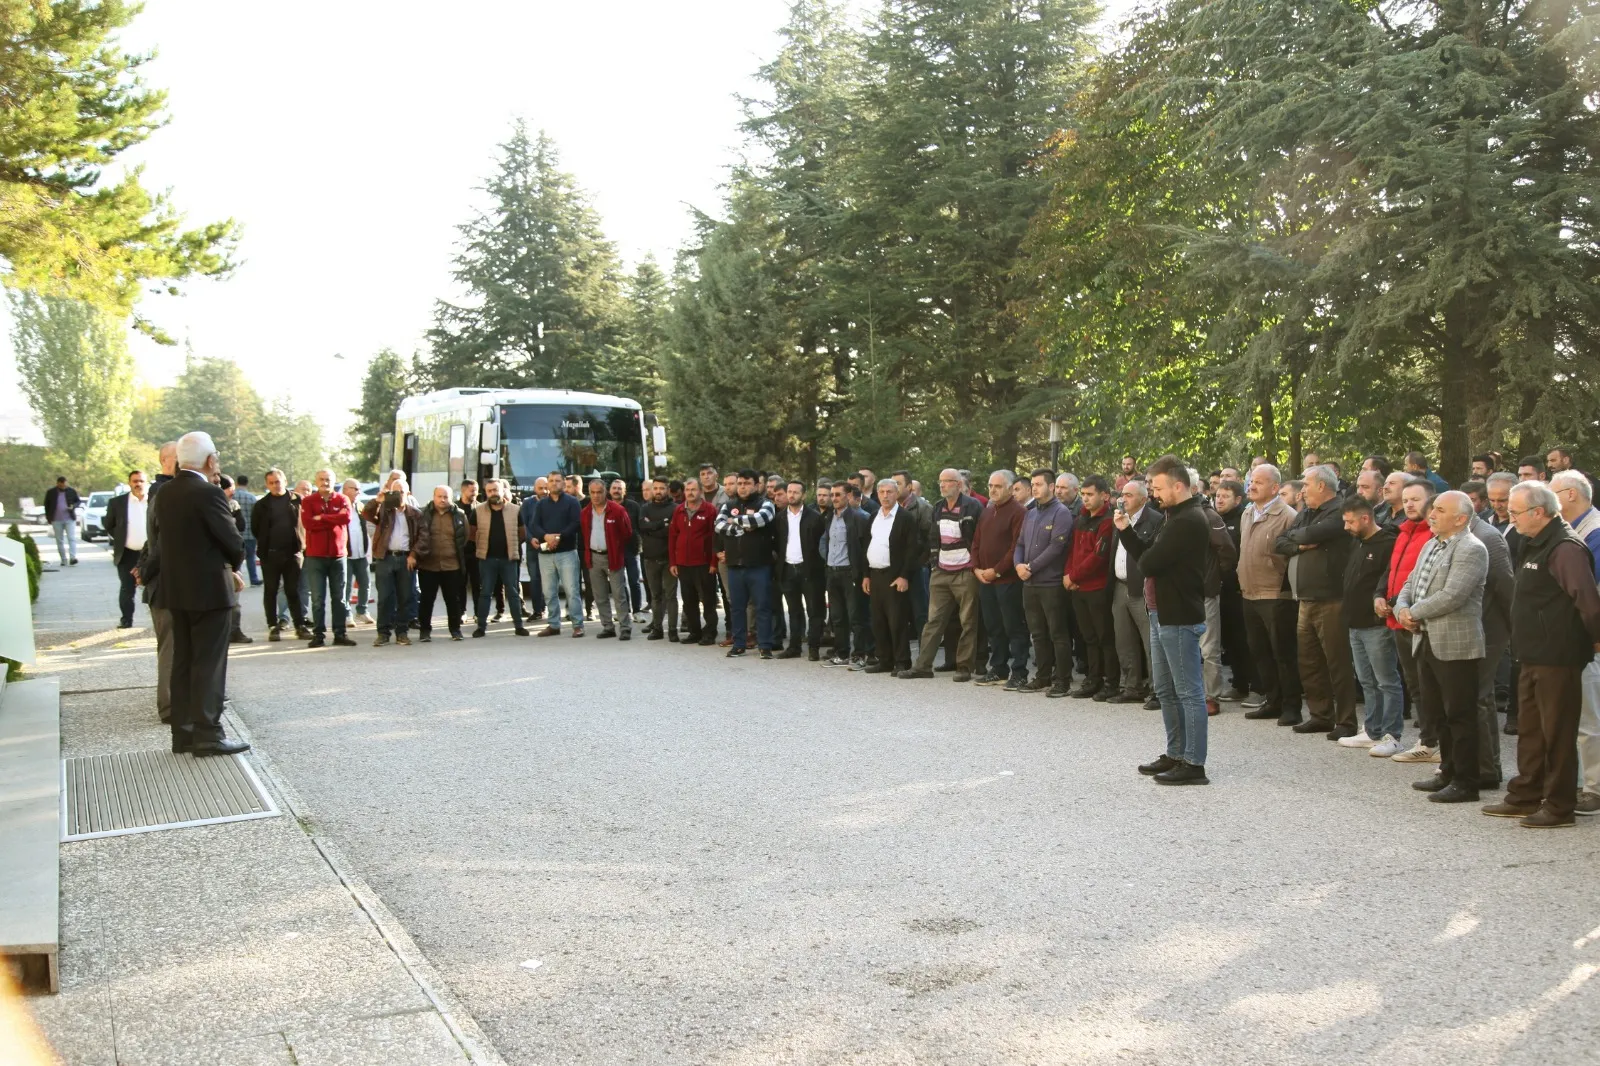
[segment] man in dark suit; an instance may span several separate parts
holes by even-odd
[[[147,519],[149,502],[146,495],[146,477],[142,470],[133,470],[128,475],[129,492],[115,496],[108,505],[102,523],[107,536],[120,582],[119,598],[120,618],[118,628],[132,628],[137,574],[140,554],[147,541],[148,527]]]
[[[170,483],[178,471],[176,440],[162,443],[158,451],[158,459],[161,470],[150,483],[147,492],[151,505],[146,511],[147,531],[145,546],[139,554],[136,577],[142,589],[141,597],[147,606],[157,641],[157,704],[159,721],[169,724],[172,718],[171,685],[172,642],[169,612],[155,603],[153,595],[159,569],[158,532],[153,503],[163,486]]]
[[[799,658],[803,632],[809,648],[809,661],[820,661],[826,574],[819,546],[825,526],[823,516],[807,503],[805,483],[791,479],[785,486],[786,506],[779,514],[775,524],[775,553],[778,582],[789,616],[789,639],[787,647],[777,658]]]
[[[864,673],[897,673],[912,667],[909,649],[909,586],[912,571],[926,559],[926,547],[918,536],[918,524],[909,511],[898,504],[898,487],[892,479],[878,483],[879,509],[867,527],[864,547],[867,575],[862,584],[863,590],[870,596],[873,632],[878,656],[878,663],[866,668]]]
[[[209,481],[220,474],[217,451],[209,435],[197,432],[184,435],[178,443],[179,473],[153,501],[159,564],[153,602],[170,612],[173,659],[171,683],[173,750],[201,756],[235,754],[250,746],[226,736],[221,725],[232,602],[241,582],[235,570],[244,561],[243,541],[222,490]]]
[[[870,622],[865,611],[865,598],[858,595],[865,574],[862,539],[867,520],[849,498],[849,485],[836,480],[830,488],[832,510],[823,523],[818,555],[825,574],[834,643],[834,656],[826,662],[828,666],[846,667],[865,662]]]

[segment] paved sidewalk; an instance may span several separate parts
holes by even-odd
[[[63,1060],[73,1064],[226,1064],[230,1066],[500,1063],[473,1023],[433,978],[428,965],[382,905],[348,870],[334,849],[312,836],[294,793],[276,780],[265,752],[252,754],[283,817],[66,843],[62,847],[62,990],[58,996],[34,995],[27,1003]],[[169,734],[156,720],[154,642],[142,604],[133,631],[116,631],[116,580],[104,545],[80,545],[80,566],[45,574],[35,619],[41,661],[31,674],[62,679],[62,756],[157,749],[166,746]]]

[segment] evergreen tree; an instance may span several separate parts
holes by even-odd
[[[662,388],[662,370],[670,345],[668,337],[671,294],[667,278],[652,255],[645,257],[624,283],[625,312],[616,348],[602,361],[597,376],[601,391],[637,400],[646,411],[658,411]]]
[[[349,476],[370,480],[379,476],[381,437],[387,433],[393,433],[399,404],[413,389],[406,365],[399,355],[389,348],[383,348],[370,360],[363,382],[360,405],[350,410],[354,418],[348,430],[348,448],[346,455]]]
[[[502,149],[499,170],[485,187],[493,206],[459,229],[464,240],[452,276],[469,295],[465,303],[437,302],[426,372],[433,387],[471,386],[595,388],[599,383],[602,365],[619,342],[622,317],[620,270],[614,249],[602,235],[598,218],[570,176],[560,170],[555,145],[542,133],[532,140],[520,120]]]
[[[13,326],[12,339],[22,391],[39,420],[50,448],[90,467],[111,464],[119,455],[128,438],[133,408],[133,363],[127,348],[126,333],[120,318],[81,301],[14,292],[8,294]]]
[[[245,473],[255,479],[274,466],[280,466],[293,479],[309,478],[325,461],[320,428],[310,415],[297,414],[281,400],[269,408],[235,363],[228,359],[191,356],[176,383],[164,391],[152,426],[155,441],[174,440],[191,430],[209,433],[217,445],[224,471]]]
[[[128,149],[146,140],[163,122],[164,94],[148,89],[138,72],[149,57],[124,54],[113,36],[132,21],[141,5],[113,0],[6,0],[0,3],[0,203],[0,280],[9,285],[92,302],[125,317],[131,313],[145,281],[227,273],[237,231],[230,221],[186,231],[166,196],[145,190],[135,167],[113,185],[101,185],[102,173]],[[165,340],[151,324],[135,318],[136,326]]]

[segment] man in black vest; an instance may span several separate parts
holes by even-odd
[[[243,541],[222,490],[208,480],[220,474],[216,448],[209,435],[197,432],[184,435],[178,442],[179,473],[152,502],[157,525],[163,532],[158,541],[160,579],[153,600],[170,613],[173,648],[172,687],[172,751],[196,756],[227,755],[246,750],[250,745],[227,737],[221,724],[232,604],[242,582],[235,570],[244,560]]]
[[[1573,826],[1578,772],[1576,743],[1581,702],[1581,673],[1600,650],[1600,594],[1596,587],[1593,555],[1561,517],[1557,495],[1541,482],[1523,482],[1512,489],[1508,511],[1524,542],[1512,606],[1512,650],[1521,667],[1518,682],[1518,775],[1509,783],[1504,801],[1482,808],[1490,816],[1519,818],[1522,827],[1553,828]]]

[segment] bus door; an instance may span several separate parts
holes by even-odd
[[[404,471],[408,484],[413,483],[417,469],[417,452],[418,438],[416,433],[407,433],[403,435],[402,452],[399,468]]]
[[[467,427],[463,424],[454,424],[449,427],[448,444],[447,483],[453,494],[466,476],[465,471],[467,439]]]

